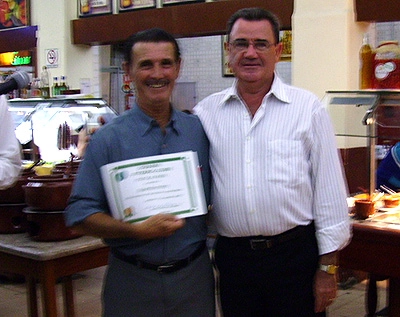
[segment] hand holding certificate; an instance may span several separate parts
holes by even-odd
[[[146,219],[153,215],[161,213],[171,213],[183,218],[205,214],[207,210],[201,176],[196,152],[188,151],[184,152],[139,158],[107,164],[101,168],[103,182],[113,217],[128,222],[138,222]]]

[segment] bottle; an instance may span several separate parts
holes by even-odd
[[[46,66],[43,66],[40,79],[41,89],[40,87],[42,97],[46,99],[50,98],[50,94],[49,79],[49,73]]]
[[[41,95],[40,87],[39,86],[40,80],[39,78],[35,78],[32,80],[31,87],[31,97],[40,97]]]
[[[66,76],[61,76],[61,81],[59,87],[59,94],[63,94],[63,91],[68,90],[68,87],[66,81]]]
[[[369,38],[366,32],[363,37],[363,42],[359,52],[360,63],[359,78],[359,89],[369,89],[373,88],[373,53],[371,47],[369,43]]]
[[[58,95],[60,94],[59,91],[58,77],[53,77],[53,81],[52,92],[53,97]]]

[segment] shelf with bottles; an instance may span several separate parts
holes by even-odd
[[[58,77],[53,77],[52,94],[53,97],[59,96],[64,94],[65,91],[69,90],[69,87],[67,83],[67,77],[63,75],[64,76]]]

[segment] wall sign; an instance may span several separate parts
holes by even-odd
[[[112,0],[78,0],[78,16],[80,17],[84,17],[102,14],[111,14],[112,12]]]
[[[29,51],[19,51],[17,52],[13,52],[1,53],[0,56],[0,66],[4,67],[5,66],[28,66],[32,65],[32,53]]]
[[[57,49],[47,49],[45,50],[46,64],[47,68],[58,68],[59,64],[59,50]]]

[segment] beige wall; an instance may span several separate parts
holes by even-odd
[[[296,0],[295,9],[292,19],[293,38],[292,75],[292,84],[310,90],[322,98],[326,90],[358,90],[358,73],[359,65],[358,52],[362,42],[363,33],[367,30],[369,24],[356,22],[353,10],[353,0]]]
[[[80,88],[80,80],[83,78],[90,78],[91,82],[91,93],[98,97],[100,96],[99,87],[99,47],[94,47],[71,45],[70,21],[77,18],[77,0],[30,0],[31,6],[31,25],[38,25],[38,40],[37,44],[38,64],[40,70],[46,63],[46,49],[58,49],[59,53],[59,63],[58,67],[49,69],[51,77],[66,75],[68,83],[71,88]]]

